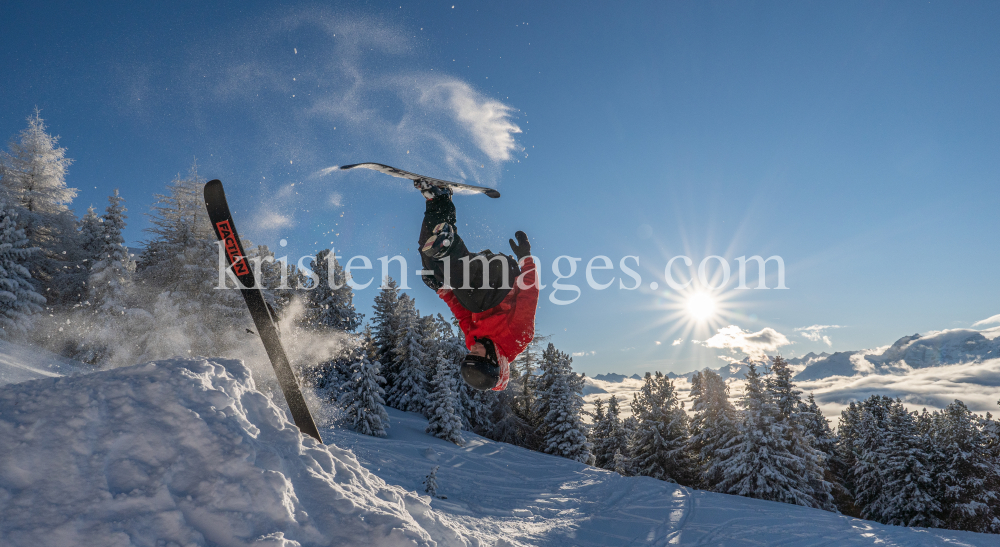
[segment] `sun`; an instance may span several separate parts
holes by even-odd
[[[715,316],[717,307],[715,300],[710,294],[703,292],[696,292],[687,297],[685,304],[685,311],[690,318],[699,321],[707,321],[711,319]]]

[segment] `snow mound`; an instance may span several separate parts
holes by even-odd
[[[249,371],[239,360],[173,359],[79,376],[36,380],[0,387],[0,536],[6,546],[248,545],[291,546],[348,545],[435,545],[433,537],[448,544],[477,544],[444,524],[425,498],[383,481],[363,468],[351,452],[322,444],[300,434],[277,406],[256,390]]]

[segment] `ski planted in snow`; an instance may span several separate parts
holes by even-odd
[[[305,401],[294,373],[281,343],[276,324],[276,319],[272,315],[263,295],[256,282],[253,270],[241,244],[226,199],[222,183],[218,180],[212,180],[205,185],[204,194],[207,210],[216,235],[223,244],[228,263],[242,286],[240,289],[274,370],[295,423],[301,432],[323,442]]]
[[[347,170],[355,168],[365,168],[373,170],[399,178],[403,178],[415,181],[424,181],[439,187],[447,187],[484,194],[492,198],[499,198],[500,194],[497,190],[490,188],[442,180],[413,173],[382,164],[376,163],[360,163],[340,167],[341,170]]]

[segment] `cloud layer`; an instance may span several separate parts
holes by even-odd
[[[715,335],[701,343],[706,347],[713,348],[728,349],[732,352],[740,351],[755,359],[763,359],[767,353],[773,353],[779,348],[791,343],[785,336],[772,328],[768,327],[756,332],[746,331],[735,325],[731,325],[726,327],[719,329]]]

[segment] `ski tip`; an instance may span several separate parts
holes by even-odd
[[[500,193],[497,191],[493,189],[489,189],[484,192],[488,197],[493,198],[500,198]]]
[[[204,194],[207,200],[210,195],[216,193],[222,186],[222,182],[218,179],[214,179],[205,184],[204,190]]]

